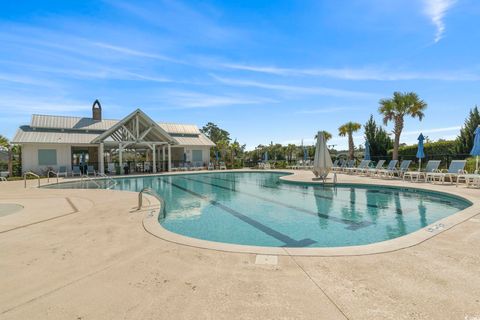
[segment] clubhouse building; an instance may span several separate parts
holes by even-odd
[[[90,167],[100,174],[107,173],[150,172],[170,171],[176,167],[192,167],[199,168],[207,166],[210,161],[210,150],[215,144],[194,125],[188,124],[160,123],[153,120],[140,109],[134,111],[121,120],[108,120],[102,118],[102,107],[97,99],[92,105],[92,117],[55,116],[49,115],[32,115],[31,123],[18,129],[12,143],[22,146],[22,172],[32,171],[38,173],[44,173],[50,169],[56,171],[66,171],[69,175],[79,167],[83,174]]]

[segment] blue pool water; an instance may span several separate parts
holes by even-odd
[[[339,185],[335,187],[318,185],[285,183],[278,179],[286,173],[250,172],[218,173],[150,176],[135,178],[119,178],[114,189],[134,191],[139,191],[145,187],[150,187],[157,191],[164,199],[166,204],[166,217],[159,220],[162,226],[170,231],[190,237],[212,241],[248,245],[283,247],[327,247],[361,245],[387,240],[402,236],[422,228],[436,221],[466,208],[471,205],[468,201],[453,196],[410,188],[401,188],[359,185]],[[48,187],[61,188],[78,188],[86,186],[78,183],[64,183]],[[90,182],[89,187],[97,187]]]

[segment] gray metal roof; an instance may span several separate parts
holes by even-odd
[[[121,121],[109,119],[98,121],[88,118],[68,116],[42,115],[34,114],[32,117],[30,126],[23,126],[18,129],[12,142],[17,144],[28,143],[44,143],[85,144],[89,144],[102,133],[110,129]],[[192,124],[158,123],[159,127],[171,135],[174,140],[180,145],[189,146],[214,146],[215,144],[199,130],[197,126]]]
[[[17,130],[14,138],[13,138],[12,142],[16,144],[29,143],[41,143],[64,144],[90,144],[93,139],[99,135],[96,133],[74,132],[46,131],[34,130],[28,127],[22,127]]]
[[[184,136],[186,137],[173,136],[173,138],[180,144],[178,145],[191,146],[215,146],[215,144],[206,136],[202,133],[199,134],[201,135],[195,136]]]
[[[196,125],[188,124],[165,123],[164,123],[158,123],[160,127],[170,134],[189,134],[189,135],[193,134],[197,134],[197,135],[201,133],[197,126]]]
[[[32,115],[31,123],[30,126],[34,128],[41,128],[64,129],[91,130],[107,130],[118,122],[118,120],[106,120],[97,121],[90,118],[63,116],[41,115]]]

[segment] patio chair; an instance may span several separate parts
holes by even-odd
[[[96,176],[96,172],[93,165],[88,165],[87,167],[87,171],[86,173],[88,177],[90,174],[94,174],[92,175]]]
[[[457,178],[460,175],[464,175],[465,173],[464,168],[466,164],[466,160],[452,160],[449,167],[447,171],[435,172],[427,173],[427,181],[431,181],[433,184],[436,180],[437,181],[441,182],[442,184],[445,182],[445,178],[448,178],[451,183],[453,184],[453,178]]]
[[[108,173],[111,175],[116,173],[115,167],[115,163],[108,163]]]
[[[410,165],[412,161],[410,160],[403,160],[401,164],[399,169],[395,172],[394,173],[392,177],[393,178],[396,173],[399,178],[403,178],[403,174],[404,176],[405,172],[407,172]]]
[[[82,174],[80,168],[80,166],[73,166],[72,169],[72,177],[77,176],[75,175],[81,176]]]
[[[355,161],[354,159],[352,160],[348,160],[345,165],[342,169],[343,172],[346,172],[351,169],[349,168],[354,168],[355,166]]]
[[[379,160],[377,164],[374,168],[370,168],[368,167],[359,171],[360,174],[370,175],[371,174],[376,174],[378,170],[382,170],[385,162],[385,160]]]
[[[210,170],[214,170],[215,168],[214,169],[214,164],[211,162],[209,162],[208,167],[207,169]]]
[[[225,164],[225,162],[220,162],[219,169],[222,170],[227,170],[227,168]]]
[[[426,166],[425,171],[409,171],[405,172],[403,176],[403,180],[404,180],[408,177],[410,177],[411,182],[418,182],[423,176],[423,178],[426,183],[427,177],[427,173],[429,173],[438,172],[438,168],[441,162],[440,160],[429,160]]]
[[[464,181],[467,187],[473,186],[474,187],[480,188],[480,174],[478,173],[469,174],[465,172],[464,174],[460,174],[457,176],[456,183],[457,187],[459,183],[462,179]]]
[[[377,170],[376,173],[376,174],[378,177],[382,177],[383,175],[387,176],[391,173],[396,171],[396,167],[398,163],[398,160],[391,160],[388,165],[386,169]]]
[[[358,166],[357,167],[347,168],[347,173],[351,173],[352,174],[357,173],[362,170],[369,167],[367,166],[370,164],[371,160],[362,160]]]
[[[338,172],[342,170],[342,169],[346,164],[346,160],[341,159],[339,160],[338,160],[337,164],[332,166],[332,171],[334,172]]]
[[[68,173],[67,171],[67,167],[65,166],[60,166],[58,172],[57,171],[57,176],[60,177],[62,176],[66,178]]]

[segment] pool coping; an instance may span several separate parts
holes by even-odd
[[[441,219],[423,228],[403,236],[393,239],[364,245],[336,247],[306,247],[302,248],[286,247],[273,247],[242,245],[210,241],[181,235],[165,229],[159,222],[159,201],[154,197],[146,195],[152,205],[145,209],[146,213],[142,221],[145,231],[163,240],[192,247],[226,252],[256,254],[298,256],[318,256],[327,257],[350,256],[368,255],[392,252],[416,246],[480,214],[480,198],[459,192],[464,188],[456,188],[452,190],[446,190],[439,188],[440,185],[431,184],[411,183],[407,184],[401,180],[383,180],[366,178],[359,182],[351,181],[339,184],[374,186],[415,189],[446,194],[455,197],[459,197],[472,203],[468,208]],[[134,175],[121,178],[132,178],[156,176],[163,176],[193,174],[204,174],[220,172],[268,172],[283,173],[287,175],[278,178],[286,183],[307,184],[323,184],[318,181],[306,180],[299,172],[292,170],[242,170],[191,171],[146,175]],[[387,183],[387,181],[396,182],[397,186]],[[64,182],[74,182],[78,179],[69,180]],[[108,190],[118,192],[126,192],[118,190]],[[104,179],[102,176],[97,179]]]

